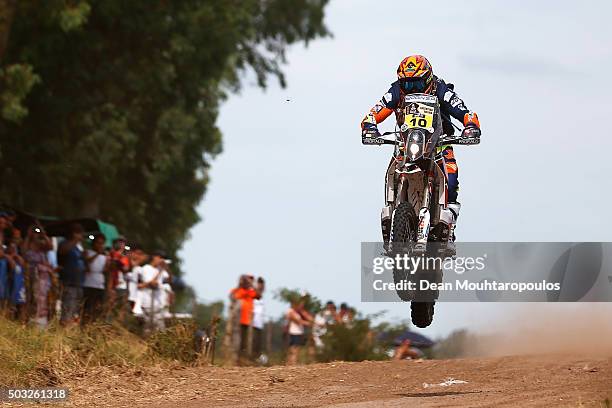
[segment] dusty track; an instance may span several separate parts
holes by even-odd
[[[223,368],[213,367],[162,369],[143,372],[113,372],[102,369],[92,370],[82,378],[69,380],[67,384],[71,390],[70,406],[181,408],[219,406],[284,407],[338,406],[377,407],[455,407],[459,406],[482,407],[606,407],[604,400],[612,397],[612,358],[585,358],[562,356],[512,356],[495,358],[392,362],[332,363],[293,367],[247,368]],[[424,388],[423,383],[439,383],[451,377],[468,383]]]

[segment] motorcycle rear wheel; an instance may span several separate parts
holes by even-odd
[[[411,301],[411,319],[413,324],[419,328],[423,328],[428,327],[432,323],[434,314],[435,301],[427,302],[421,302]]]

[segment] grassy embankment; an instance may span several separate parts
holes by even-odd
[[[176,325],[145,340],[118,325],[97,324],[84,328],[74,327],[65,329],[51,326],[47,331],[29,327],[4,319],[0,317],[0,386],[49,386],[61,384],[67,377],[86,372],[88,368],[96,366],[114,366],[128,368],[138,368],[177,363],[193,365],[198,363],[197,355],[193,350],[193,328],[190,324]]]

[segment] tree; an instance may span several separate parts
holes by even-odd
[[[16,4],[16,0],[0,0],[0,60],[1,62],[5,51],[11,26]]]
[[[322,302],[316,297],[307,292],[297,289],[281,288],[277,290],[274,296],[276,299],[287,303],[291,305],[302,300],[304,309],[310,313],[315,314],[319,312],[322,308]]]
[[[4,4],[15,4],[6,51],[1,61],[5,76],[11,66],[21,67],[12,76],[21,78],[14,91],[0,95],[3,111],[0,120],[1,193],[3,201],[32,212],[70,217],[81,216],[101,217],[115,224],[132,238],[152,248],[162,247],[174,256],[187,236],[189,228],[199,220],[195,209],[206,190],[211,159],[222,150],[221,133],[215,124],[220,103],[228,92],[238,92],[247,69],[255,73],[259,86],[265,87],[270,76],[285,84],[281,69],[288,45],[329,35],[323,21],[326,0],[157,0],[107,0],[102,2],[57,0],[41,2],[0,0],[0,13]],[[0,40],[6,31],[0,23]]]

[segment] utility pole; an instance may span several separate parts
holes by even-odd
[[[223,342],[224,354],[224,365],[228,366],[233,365],[236,361],[236,351],[234,347],[234,343],[233,339],[234,335],[234,329],[236,325],[236,318],[239,310],[238,303],[232,296],[230,302],[227,321],[226,322],[226,328]]]

